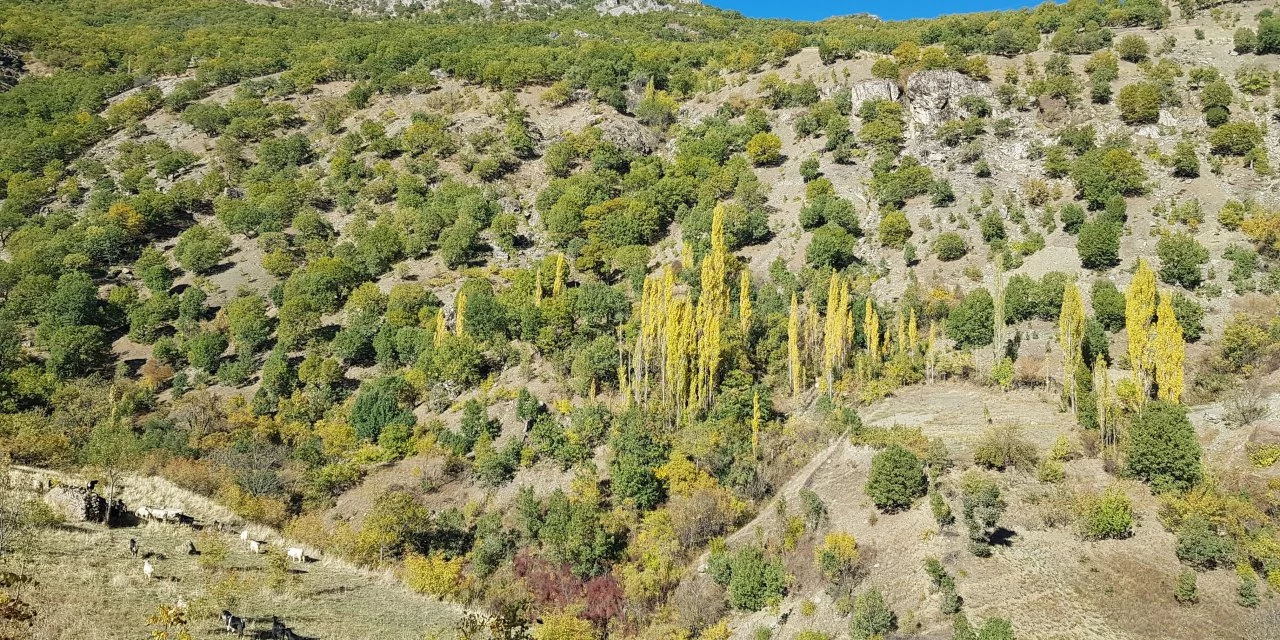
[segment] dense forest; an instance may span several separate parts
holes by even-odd
[[[865,15],[810,23],[764,20],[685,3],[614,17],[587,3],[485,7],[461,0],[398,7],[272,6],[228,0],[5,0],[0,5],[0,437],[6,465],[94,480],[109,501],[138,478],[159,477],[334,561],[393,574],[405,589],[461,607],[442,637],[711,639],[945,637],[980,639],[1052,637],[1039,615],[968,589],[1024,543],[1010,534],[1048,531],[1097,554],[1134,542],[1166,556],[1153,597],[1212,624],[1198,636],[1258,637],[1280,587],[1280,431],[1268,419],[1280,355],[1280,209],[1269,152],[1278,148],[1280,17],[1262,3],[1073,0],[1029,9],[889,23]],[[180,611],[156,594],[122,628],[178,639],[258,592],[300,592],[270,555],[268,578],[247,579],[209,552],[200,561],[208,587]],[[20,558],[66,517],[21,489],[0,500],[0,563],[54,583]],[[65,637],[41,623],[42,592],[5,583],[0,620],[35,637]],[[952,438],[905,415],[959,392],[982,423]],[[821,491],[811,480],[840,455],[860,480]],[[1052,426],[1017,419],[1030,402],[1047,406]],[[901,550],[863,530],[895,531]]]

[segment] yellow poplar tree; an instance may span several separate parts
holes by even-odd
[[[541,276],[541,267],[536,271],[534,287],[534,303],[536,307],[540,307],[543,295],[542,281]]]
[[[727,282],[728,253],[724,229],[724,208],[719,204],[713,211],[710,239],[711,249],[703,259],[701,267],[701,291],[697,308],[697,374],[689,399],[691,405],[705,405],[710,402],[716,379],[722,350],[721,337],[721,321],[729,312],[729,294]]]
[[[992,294],[993,300],[993,348],[997,353],[1004,348],[1003,339],[1003,334],[1005,326],[1005,277],[1003,254],[996,254],[994,262],[995,270],[995,280]]]
[[[793,292],[791,299],[790,310],[788,322],[788,357],[793,396],[799,394],[801,389],[801,380],[803,376],[800,354],[800,328],[799,307],[797,295]]]
[[[739,311],[741,331],[745,340],[749,332],[752,309],[750,297],[750,278],[749,271],[744,268],[741,273],[740,280]]]
[[[465,313],[467,298],[465,292],[459,292],[456,300],[455,335],[462,336],[465,332]]]
[[[1069,394],[1073,413],[1077,410],[1076,372],[1081,360],[1085,321],[1085,311],[1080,291],[1074,282],[1070,282],[1065,285],[1059,320],[1059,344],[1062,349],[1064,373],[1063,378],[1064,390]]]
[[[871,361],[876,362],[880,360],[880,331],[879,318],[877,313],[873,308],[870,297],[865,302],[864,327],[864,332],[867,343],[867,350]]]
[[[1128,354],[1134,381],[1138,388],[1140,401],[1144,401],[1149,395],[1152,375],[1154,371],[1154,353],[1151,332],[1156,300],[1156,288],[1155,275],[1145,260],[1140,258],[1133,279],[1125,292],[1126,308],[1125,313],[1126,329],[1128,336]]]
[[[919,338],[918,331],[918,321],[916,312],[913,306],[909,312],[909,316],[907,328],[908,344],[909,351],[913,356],[918,355]]]
[[[833,272],[829,284],[827,311],[824,327],[823,373],[827,389],[832,389],[835,375],[843,364],[848,341],[845,331],[847,326],[849,295],[847,286],[839,275]]]
[[[565,273],[565,258],[563,254],[557,254],[555,273],[552,295],[554,297],[558,297],[563,293]]]
[[[443,309],[439,309],[436,314],[435,323],[434,345],[438,347],[441,343],[444,337],[448,333]]]
[[[1180,403],[1184,387],[1184,369],[1185,343],[1182,328],[1176,319],[1172,304],[1172,296],[1166,291],[1160,293],[1160,302],[1158,307],[1153,351],[1155,355],[1155,379],[1159,398],[1174,403]]]

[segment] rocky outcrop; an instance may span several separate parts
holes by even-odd
[[[885,100],[898,101],[901,91],[896,82],[886,79],[872,79],[849,84],[831,85],[822,85],[823,98],[829,98],[835,93],[846,88],[850,91],[853,111],[856,112],[863,102],[870,100]]]
[[[53,488],[46,494],[45,501],[70,522],[101,522],[106,518],[107,501],[94,491],[95,483],[91,482],[88,486],[82,487],[66,485],[60,485]]]
[[[932,126],[963,115],[959,102],[964,96],[975,95],[990,99],[994,96],[991,86],[951,70],[927,70],[913,73],[907,81],[906,93],[911,123],[917,126]]]

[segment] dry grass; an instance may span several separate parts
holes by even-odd
[[[158,524],[110,529],[97,525],[77,524],[40,532],[32,549],[7,560],[5,569],[33,575],[38,584],[19,589],[18,596],[34,605],[39,614],[29,636],[34,640],[96,640],[138,638],[146,635],[146,618],[161,604],[187,603],[194,638],[220,637],[218,614],[225,607],[249,621],[249,631],[269,632],[271,615],[277,615],[298,632],[310,638],[401,640],[420,640],[429,632],[448,637],[453,623],[461,614],[461,608],[408,592],[389,572],[365,571],[331,558],[303,564],[291,563],[288,585],[272,588],[266,555],[252,555],[235,532],[196,532],[187,527]],[[203,519],[227,512],[219,506],[158,479],[149,479],[128,484],[124,494],[154,504],[162,502],[183,507]],[[199,566],[198,557],[185,555],[188,540],[206,548],[221,542],[230,550],[221,568],[206,571]],[[142,554],[150,554],[157,579],[145,580],[141,570],[142,561],[128,555],[128,539],[137,538]],[[254,534],[268,540],[279,550],[281,538],[266,527],[253,527]],[[25,484],[15,478],[14,487],[30,487],[29,477]],[[20,469],[14,475],[30,475]]]

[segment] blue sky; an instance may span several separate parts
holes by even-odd
[[[820,20],[831,16],[861,13],[870,13],[887,20],[927,17],[934,17],[945,14],[1029,7],[1039,4],[1041,0],[903,0],[874,2],[866,0],[702,0],[706,4],[725,9],[736,10],[749,17],[772,18],[786,18],[798,20]]]

